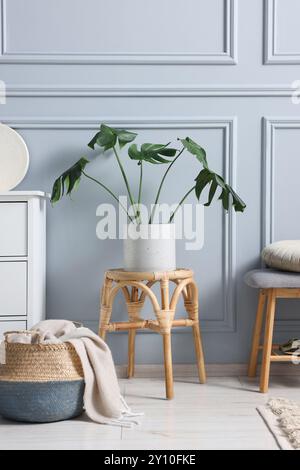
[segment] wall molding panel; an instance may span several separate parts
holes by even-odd
[[[221,129],[224,133],[223,145],[224,149],[223,153],[225,177],[231,185],[235,186],[236,180],[236,163],[237,155],[236,151],[237,129],[237,119],[234,117],[211,117],[162,119],[158,118],[147,119],[131,118],[113,119],[109,117],[87,118],[89,117],[77,119],[66,117],[58,117],[47,119],[42,117],[28,118],[14,118],[2,117],[1,122],[6,124],[17,130],[82,130],[84,129],[95,130],[99,129],[99,122],[105,122],[110,125],[117,127],[124,127],[138,130],[151,129]],[[223,302],[224,308],[221,320],[213,320],[205,319],[201,321],[202,330],[206,332],[236,332],[236,291],[235,287],[236,277],[236,218],[234,212],[231,211],[227,214],[223,214],[223,228],[224,232],[223,243],[223,257],[222,261],[223,281]],[[177,333],[181,333],[179,328]]]
[[[101,97],[196,97],[221,97],[225,98],[238,97],[244,98],[259,97],[265,98],[280,97],[292,97],[295,91],[292,85],[274,85],[262,84],[260,85],[234,85],[212,86],[199,86],[197,87],[188,85],[182,86],[175,86],[171,85],[165,86],[152,86],[150,87],[141,85],[131,86],[86,86],[82,85],[76,86],[63,86],[59,85],[53,86],[47,86],[38,85],[34,86],[16,85],[13,86],[7,85],[6,93],[8,98],[12,98],[23,97],[27,98],[40,97],[44,98],[53,97],[68,97],[81,98],[86,97],[90,98]]]
[[[263,197],[262,201],[263,205],[262,243],[262,247],[266,246],[274,241],[274,219],[275,203],[274,199],[275,195],[274,180],[275,135],[276,131],[282,129],[300,129],[300,119],[283,117],[284,118],[271,118],[265,117],[263,120],[263,138],[262,136],[263,144]]]
[[[263,162],[262,185],[262,226],[261,249],[272,242],[274,238],[274,164],[274,141],[275,121],[268,118],[263,118],[262,122],[263,126],[262,138]]]
[[[237,0],[223,0],[224,4],[224,40],[223,51],[214,53],[161,53],[155,51],[143,54],[135,53],[111,53],[87,54],[70,52],[60,53],[37,53],[29,51],[27,52],[10,52],[8,48],[7,39],[7,33],[9,26],[7,19],[7,0],[0,0],[0,26],[1,30],[0,51],[0,63],[23,64],[86,64],[95,64],[112,65],[116,64],[131,65],[179,65],[190,64],[213,65],[237,65],[237,50],[238,46],[237,31]]]
[[[277,26],[278,17],[277,10],[277,4],[278,0],[265,0],[265,17],[264,26],[265,30],[264,35],[264,62],[267,66],[268,64],[275,65],[300,65],[300,46],[299,49],[299,53],[288,53],[290,52],[281,53],[278,51],[277,44],[278,39]]]
[[[275,174],[275,138],[277,130],[285,130],[298,129],[300,133],[300,119],[284,117],[272,118],[265,117],[263,120],[263,168],[262,191],[262,202],[263,206],[262,213],[262,227],[261,248],[273,242],[275,230],[274,222],[275,210],[275,186],[274,182]],[[300,320],[277,320],[276,331],[284,333],[293,333],[300,330]]]

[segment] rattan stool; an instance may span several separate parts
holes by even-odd
[[[191,270],[183,269],[167,272],[128,272],[121,269],[106,271],[102,290],[99,334],[104,340],[107,332],[124,330],[129,332],[128,349],[128,378],[134,377],[135,349],[135,336],[137,330],[147,328],[162,335],[163,339],[166,388],[166,397],[171,400],[174,396],[173,389],[173,374],[171,344],[171,331],[173,327],[192,327],[200,382],[205,383],[206,377],[198,314],[198,289]],[[110,323],[114,299],[120,289],[124,293],[129,318],[129,322]],[[150,298],[156,318],[155,320],[145,320],[140,316],[146,297]],[[175,319],[175,313],[177,304],[181,295],[183,295],[185,308],[188,315],[187,319]],[[151,287],[158,282],[160,283],[161,301],[159,302]],[[175,289],[170,299],[170,281],[175,283]]]

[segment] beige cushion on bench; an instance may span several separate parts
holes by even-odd
[[[266,265],[272,268],[275,268],[284,271],[296,272],[300,272],[300,240],[289,240],[283,241],[276,242],[270,245],[263,249],[262,254],[262,258]]]

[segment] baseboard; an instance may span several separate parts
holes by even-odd
[[[247,376],[247,364],[208,364],[206,367],[208,377],[228,377]],[[135,378],[160,378],[164,377],[164,366],[159,364],[155,365],[143,364],[138,364],[135,368]],[[174,364],[173,369],[174,377],[197,377],[197,369],[195,365],[191,364]],[[271,375],[275,376],[278,375],[298,375],[300,371],[297,366],[290,364],[273,364],[271,367]],[[123,365],[117,367],[117,373],[119,378],[127,378],[127,366]],[[259,368],[258,373],[259,375]]]

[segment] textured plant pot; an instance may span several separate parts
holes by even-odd
[[[176,236],[174,224],[142,224],[137,226],[132,224],[126,227],[123,249],[124,267],[126,271],[142,272],[155,271],[171,271],[176,269]]]

